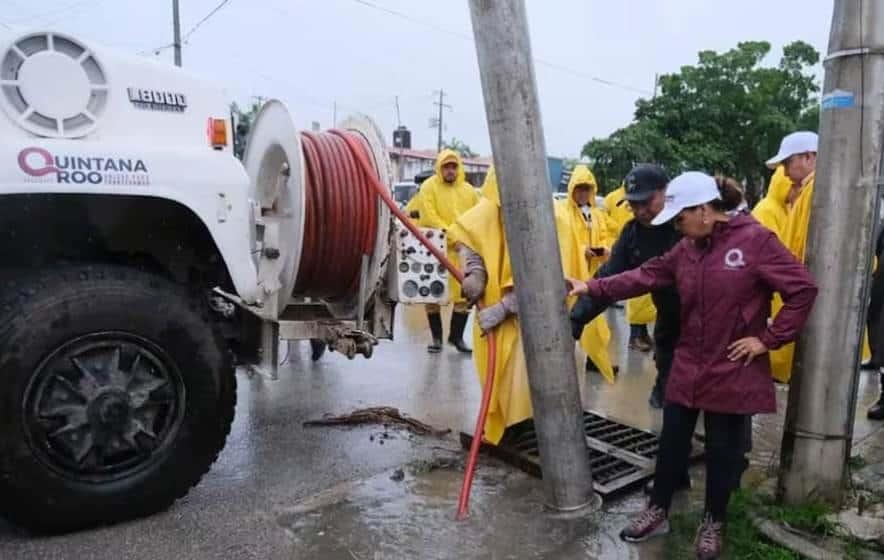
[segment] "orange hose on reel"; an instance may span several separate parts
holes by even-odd
[[[399,208],[384,185],[378,180],[376,168],[370,160],[368,149],[364,142],[357,134],[338,130],[330,130],[328,134],[337,136],[347,144],[360,167],[363,175],[379,197],[390,209],[393,214],[439,261],[459,283],[463,283],[463,273],[447,258],[446,254],[433,245]],[[467,513],[470,493],[478,455],[480,449],[492,391],[494,384],[494,373],[496,365],[496,339],[494,331],[488,333],[488,353],[485,382],[483,388],[480,410],[468,457],[464,478],[460,492],[456,519],[461,520],[465,518]]]

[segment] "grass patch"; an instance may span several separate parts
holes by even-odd
[[[761,507],[760,512],[770,519],[787,524],[793,528],[820,536],[833,536],[837,534],[837,524],[824,518],[832,513],[832,509],[824,504],[811,502],[797,507],[788,507],[769,504]]]
[[[868,463],[862,455],[852,455],[848,461],[848,467],[852,470],[859,470],[865,467]]]
[[[836,527],[833,523],[823,518],[832,511],[822,504],[810,504],[794,508],[777,505],[768,497],[740,490],[732,496],[728,511],[728,519],[725,535],[725,557],[744,560],[800,560],[800,555],[769,541],[759,532],[753,526],[749,516],[750,511],[757,512],[770,519],[788,524],[797,529],[818,535],[833,535]],[[667,538],[666,558],[674,560],[694,557],[694,538],[700,522],[701,512],[671,514],[670,521],[672,532]]]

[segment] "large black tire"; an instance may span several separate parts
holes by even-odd
[[[61,267],[2,279],[0,318],[0,512],[16,524],[40,531],[63,532],[135,518],[164,510],[200,481],[223,447],[233,419],[236,397],[234,368],[221,338],[214,332],[206,306],[198,297],[159,276],[120,266],[99,265]]]

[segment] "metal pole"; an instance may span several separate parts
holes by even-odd
[[[439,100],[438,104],[439,106],[438,123],[437,128],[438,132],[437,145],[437,152],[440,152],[442,149],[443,141],[442,137],[443,129],[443,108],[444,106],[443,101],[444,95],[444,91],[440,89],[439,94]]]
[[[574,354],[574,343],[568,326],[563,276],[547,170],[546,153],[529,38],[524,0],[470,0],[471,15],[493,154],[500,185],[505,232],[512,263],[519,306],[519,320],[527,368],[544,481],[550,505],[558,510],[575,510],[599,501],[594,495],[585,437]]]
[[[806,261],[821,290],[797,348],[782,443],[779,494],[785,502],[793,504],[820,499],[837,507],[841,504],[852,440],[870,268],[872,235],[878,207],[884,120],[884,7],[878,2],[857,0],[835,0],[821,107],[820,139]]]
[[[176,66],[180,67],[182,66],[181,55],[181,40],[180,29],[179,6],[179,0],[172,0],[173,8],[173,35],[174,57],[174,62]]]

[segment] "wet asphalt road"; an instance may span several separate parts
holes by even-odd
[[[543,512],[541,483],[499,462],[483,458],[473,496],[471,519],[459,526],[452,522],[462,472],[455,463],[463,458],[455,433],[472,428],[478,406],[479,388],[471,361],[448,347],[440,356],[426,354],[425,319],[420,308],[406,308],[399,311],[396,342],[383,342],[371,360],[350,360],[329,353],[317,364],[309,361],[307,344],[293,345],[277,382],[238,374],[238,400],[235,423],[223,454],[199,486],[167,512],[124,524],[56,537],[34,536],[0,521],[0,559],[265,559],[320,558],[370,560],[409,558],[658,558],[662,551],[660,542],[627,547],[615,537],[630,512],[641,509],[642,499],[636,495],[607,505],[603,511],[578,521],[555,520]],[[661,415],[646,405],[654,374],[649,354],[626,352],[622,311],[611,320],[621,372],[615,385],[606,385],[597,374],[580,374],[584,406],[621,418],[640,428],[658,429]],[[383,426],[304,428],[301,423],[328,413],[341,414],[360,407],[387,405],[438,427],[449,427],[455,432],[442,440],[389,429],[385,440]],[[771,465],[779,448],[781,415],[756,419],[753,463],[758,470]],[[864,410],[877,396],[877,378],[864,372],[861,382],[856,439],[869,441],[881,427],[864,421]],[[702,469],[694,468],[695,490],[675,502],[684,506],[702,499]],[[404,481],[390,480],[390,474],[403,467]],[[786,393],[778,390],[781,410],[785,407]]]

